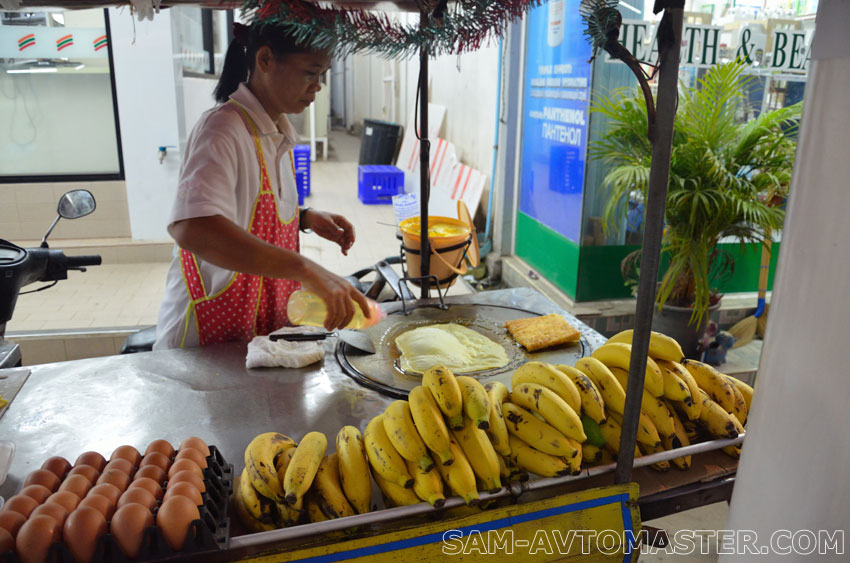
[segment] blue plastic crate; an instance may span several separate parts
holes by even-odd
[[[310,195],[310,145],[296,145],[293,150],[293,155],[294,167],[296,171],[296,179],[299,192],[305,197]],[[299,181],[297,173],[299,170],[303,173]]]
[[[385,165],[358,165],[358,196],[363,204],[392,204],[392,197],[403,191],[404,177],[403,171],[395,166]]]
[[[301,186],[304,180],[305,172],[296,170],[295,174],[296,180],[297,189],[298,197],[298,203],[299,207],[304,205],[305,193],[302,191]]]

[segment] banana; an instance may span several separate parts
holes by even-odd
[[[614,342],[605,344],[592,352],[592,357],[596,358],[609,367],[619,367],[628,371],[631,355],[631,344],[619,342]],[[656,397],[662,396],[664,388],[663,381],[663,377],[655,361],[650,357],[648,357],[645,375],[644,387]]]
[[[487,430],[491,442],[496,451],[503,456],[509,455],[510,452],[507,427],[503,416],[501,407],[503,402],[509,398],[510,392],[504,384],[498,381],[491,381],[484,386],[487,391],[490,405],[489,426]]]
[[[333,519],[355,515],[354,510],[346,498],[340,483],[339,462],[338,455],[334,453],[323,458],[310,491],[322,513],[329,519]]]
[[[506,464],[505,457],[500,454],[498,457],[499,467],[499,471],[500,479],[505,482],[509,482],[511,475],[511,468]]]
[[[270,521],[270,514],[268,521],[261,520],[253,516],[247,509],[241,494],[241,485],[242,481],[250,482],[245,471],[243,471],[242,475],[239,479],[239,484],[234,486],[232,500],[234,510],[243,526],[251,532],[256,532],[267,531],[277,529],[277,526]]]
[[[286,470],[283,485],[285,495],[285,502],[290,506],[295,506],[311,486],[327,448],[327,440],[324,434],[317,432],[310,432],[304,436],[298,445]]]
[[[395,450],[406,460],[416,462],[422,471],[429,471],[434,467],[434,463],[425,446],[414,424],[409,403],[402,400],[395,400],[385,410],[383,421],[384,428]]]
[[[740,390],[735,384],[732,377],[724,374],[721,374],[731,386],[735,397],[735,406],[732,413],[742,425],[746,423],[748,412],[748,407],[742,392]]]
[[[659,360],[658,364],[662,371],[668,370],[676,375],[687,385],[689,393],[689,397],[682,400],[685,409],[686,415],[689,420],[698,420],[702,402],[699,399],[699,387],[695,379],[685,367],[679,363],[675,362],[670,362],[663,360]]]
[[[593,357],[583,357],[576,362],[576,368],[587,376],[596,386],[603,398],[607,410],[622,413],[625,408],[625,391],[623,387],[617,380],[609,368],[599,360]]]
[[[313,491],[309,491],[305,498],[305,502],[308,518],[311,523],[321,522],[329,520],[329,519],[322,511],[316,498],[316,496]]]
[[[641,416],[646,415],[656,428],[660,437],[674,435],[674,425],[672,417],[664,403],[658,398],[653,396],[648,392],[644,388],[641,403]],[[611,371],[624,388],[626,387],[628,374],[624,369],[614,367]]]
[[[461,448],[453,438],[450,438],[450,445],[455,461],[451,466],[437,466],[439,472],[444,482],[449,485],[454,494],[460,496],[465,501],[467,505],[478,504],[479,498],[474,471]]]
[[[570,469],[570,475],[578,475],[581,471],[581,465],[583,458],[582,444],[578,441],[568,437],[568,440],[577,453],[574,456],[566,459],[566,460]]]
[[[641,452],[645,455],[661,452],[665,451],[664,447],[660,444],[654,446],[648,446],[641,444],[640,447]],[[670,462],[665,460],[666,461],[660,461],[649,466],[655,470],[660,472],[664,472],[669,471],[670,467]]]
[[[471,418],[464,416],[464,428],[453,431],[454,437],[470,464],[474,473],[481,479],[489,492],[496,492],[502,487],[499,475],[498,456],[485,431],[477,427]]]
[[[414,479],[413,491],[419,499],[427,502],[436,508],[442,507],[445,503],[445,496],[443,490],[443,483],[440,475],[438,471],[433,471],[423,472],[416,463],[406,460],[408,470]]]
[[[409,488],[413,486],[413,479],[409,474],[404,459],[394,448],[386,432],[383,421],[385,414],[374,417],[368,424],[364,434],[364,444],[367,455],[374,472],[385,480],[404,488]]]
[[[649,356],[654,359],[659,359],[678,362],[685,356],[678,342],[672,338],[659,332],[651,331],[649,347]],[[607,342],[614,343],[619,342],[628,344],[632,344],[633,336],[633,329],[627,329],[611,337]]]
[[[373,476],[378,486],[383,493],[385,500],[392,506],[402,506],[418,504],[422,501],[411,488],[402,487],[395,483],[387,480],[380,476],[373,466]],[[402,457],[402,463],[407,463]]]
[[[336,437],[336,450],[339,461],[340,482],[345,496],[354,509],[360,514],[369,512],[372,490],[369,475],[369,464],[360,431],[356,427],[348,425],[341,428]]]
[[[602,452],[603,450],[599,447],[585,442],[582,446],[582,458],[584,462],[591,465],[600,462],[602,459]]]
[[[500,456],[501,462],[499,463],[503,463],[509,474],[505,481],[514,481],[518,480],[522,482],[527,481],[529,477],[528,473],[517,465],[514,461],[511,456]],[[510,435],[509,440],[510,442]]]
[[[453,373],[444,366],[435,366],[423,373],[422,384],[429,389],[443,414],[448,418],[449,426],[454,429],[462,426],[463,401],[460,387]]]
[[[709,365],[693,360],[683,360],[683,364],[694,378],[701,389],[706,392],[713,401],[717,403],[728,413],[734,412],[735,404],[734,386],[727,381],[716,369]]]
[[[515,435],[510,435],[511,454],[510,459],[514,464],[522,469],[535,474],[546,477],[554,477],[570,474],[571,468],[568,462],[561,457],[544,453],[537,450]]]
[[[593,381],[585,374],[574,367],[558,364],[555,367],[571,379],[579,392],[581,400],[581,412],[583,412],[597,423],[603,422],[606,418],[604,401],[600,392]]]
[[[614,463],[617,461],[614,455],[610,450],[606,448],[602,448],[601,453],[601,458],[597,464],[598,465],[606,465]]]
[[[295,505],[291,507],[281,502],[276,502],[276,508],[281,519],[289,526],[297,524],[300,518],[303,505],[302,501],[298,501]],[[275,469],[281,484],[285,479],[285,474],[294,453],[297,448],[289,448],[276,458],[275,463]]]
[[[615,418],[615,416],[609,416],[605,423],[600,425],[600,430],[605,440],[605,447],[612,452],[615,457],[613,461],[616,461],[616,456],[619,451],[620,439],[622,430],[621,421]],[[642,455],[640,451],[637,442],[635,446],[634,457],[636,458]],[[603,459],[604,462],[604,454]]]
[[[449,465],[454,461],[449,446],[449,434],[442,413],[428,388],[421,386],[416,386],[410,392],[408,397],[411,414],[418,433],[427,448],[437,455],[443,465]]]
[[[724,448],[723,447],[722,451],[735,459],[739,459],[741,454],[741,446],[728,446]]]
[[[743,428],[735,417],[708,396],[704,391],[700,390],[700,394],[702,399],[702,407],[699,419],[703,424],[710,434],[717,438],[733,438],[737,437],[739,433],[743,432]]]
[[[675,372],[664,368],[659,364],[662,373],[664,385],[664,397],[672,400],[687,401],[692,400],[691,392],[686,382]]]
[[[554,392],[541,385],[533,383],[522,383],[513,388],[511,396],[513,403],[527,409],[538,413],[551,425],[567,437],[582,442],[586,441],[587,437],[583,429],[580,416],[562,399]]]
[[[637,443],[654,448],[661,443],[661,439],[658,430],[647,415],[641,411],[640,413],[636,438]],[[610,416],[614,418],[622,427],[622,417],[617,413],[611,412]]]
[[[254,488],[263,496],[274,501],[284,501],[284,492],[275,470],[275,459],[283,452],[297,445],[290,437],[276,432],[267,432],[255,436],[247,446],[244,455],[244,460],[248,476]]]
[[[746,403],[747,411],[751,410],[751,404],[754,392],[754,388],[742,381],[736,378],[729,376],[727,376],[731,382],[738,390],[742,395]]]
[[[577,450],[571,445],[563,434],[547,423],[539,420],[529,411],[509,402],[504,402],[502,408],[507,424],[509,433],[518,437],[539,451],[556,456],[571,458],[577,454]]]
[[[239,482],[240,498],[246,511],[250,517],[264,527],[270,527],[273,529],[280,527],[280,523],[277,517],[278,516],[274,501],[265,497],[257,492],[251,482],[247,469],[243,469]]]
[[[519,367],[512,376],[512,389],[521,383],[535,383],[545,386],[559,395],[575,412],[580,412],[581,404],[581,396],[573,381],[563,372],[550,364],[537,361],[530,361]]]
[[[472,377],[464,376],[457,376],[456,380],[461,390],[464,413],[475,423],[477,427],[483,430],[489,429],[490,407],[488,395],[482,384]]]
[[[663,445],[666,450],[672,450],[690,445],[690,441],[683,425],[678,416],[672,408],[668,408],[674,420],[674,427],[675,433],[671,436],[662,436],[662,441]],[[691,455],[673,459],[672,462],[678,469],[685,470],[691,466]]]

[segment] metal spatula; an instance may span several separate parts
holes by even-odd
[[[375,354],[376,351],[371,339],[367,334],[361,333],[353,330],[343,329],[333,332],[313,332],[305,333],[273,334],[269,335],[270,340],[274,341],[278,340],[297,341],[312,341],[323,340],[328,337],[332,336],[336,336],[343,342],[355,348],[368,354]]]

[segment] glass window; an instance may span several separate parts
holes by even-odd
[[[180,47],[180,56],[184,73],[191,74],[205,74],[216,75],[220,74],[230,37],[233,18],[233,10],[217,10],[188,6],[173,7],[175,18],[175,25]]]

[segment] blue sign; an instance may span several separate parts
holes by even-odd
[[[581,238],[581,209],[586,155],[591,78],[591,49],[583,34],[584,25],[579,13],[580,0],[551,0],[528,13],[522,130],[520,204],[521,211],[578,244]]]

